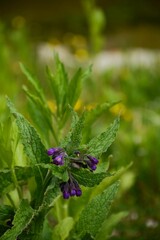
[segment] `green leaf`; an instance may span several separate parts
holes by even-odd
[[[31,83],[34,88],[34,89],[37,94],[37,95],[41,97],[41,99],[44,99],[44,95],[42,89],[40,87],[39,82],[33,74],[21,63],[20,62],[20,67],[23,73],[27,78],[30,83]]]
[[[10,190],[14,188],[12,177],[11,172],[12,171],[7,170],[1,170],[0,173],[0,183],[1,181],[0,188],[0,195],[2,195],[10,191],[12,191]]]
[[[116,214],[113,214],[107,219],[103,222],[102,226],[99,231],[96,235],[95,240],[105,240],[110,239],[110,236],[113,230],[113,226],[114,227],[120,222],[122,218],[126,217],[129,214],[126,212],[120,212]]]
[[[65,141],[67,149],[67,150],[72,152],[74,150],[78,149],[81,142],[82,136],[82,132],[84,125],[85,118],[86,114],[86,112],[83,112],[81,116],[79,118],[77,114],[73,109],[73,118],[72,122],[71,129],[67,137],[66,136],[67,141]]]
[[[31,117],[33,121],[36,125],[41,133],[46,137],[44,138],[48,138],[49,132],[50,131],[52,130],[53,132],[52,125],[52,115],[50,110],[47,104],[46,100],[41,101],[43,100],[39,97],[39,95],[37,96],[29,92],[27,88],[24,86],[23,88],[26,94],[29,101],[29,112]]]
[[[116,134],[118,130],[120,122],[120,118],[118,117],[107,129],[106,131],[95,137],[89,142],[87,146],[89,155],[92,155],[99,158],[102,153],[107,151],[107,150],[113,142],[115,140]]]
[[[55,74],[53,75],[49,69],[48,67],[47,70],[47,74],[48,74],[51,85],[51,88],[55,97],[57,105],[57,111],[59,116],[63,115],[64,114],[67,102],[68,81],[68,77],[63,64],[60,60],[57,54],[55,56],[55,66],[56,64]]]
[[[120,169],[114,174],[108,178],[104,178],[97,187],[96,185],[92,192],[91,195],[91,197],[93,197],[99,194],[107,188],[119,180],[122,175],[131,167],[132,163],[132,162],[125,167],[123,167]]]
[[[15,128],[15,124],[11,121],[11,117],[9,117],[6,121],[1,124],[0,125],[0,161],[0,165],[2,168],[5,167],[11,167],[13,163],[14,159],[14,155],[16,150],[18,139],[17,129]],[[11,140],[12,138],[12,142]]]
[[[31,208],[26,200],[22,200],[20,205],[14,217],[13,222],[13,227],[5,232],[3,236],[1,236],[0,240],[15,240],[27,227],[29,225],[35,214],[35,210],[34,210]]]
[[[48,185],[44,193],[43,194],[43,200],[40,206],[39,205],[39,210],[38,210],[39,212],[43,210],[44,209],[48,209],[52,206],[55,199],[60,193],[59,182],[57,178],[53,177],[52,178],[52,179]]]
[[[91,126],[98,118],[110,108],[116,104],[120,102],[119,101],[117,102],[110,103],[104,102],[106,103],[99,104],[94,108],[89,111],[88,112],[86,119],[86,124],[87,126]]]
[[[31,125],[21,114],[17,112],[14,106],[11,101],[7,98],[7,103],[8,107],[13,115],[15,117],[17,126],[19,131],[20,139],[24,147],[24,150],[28,158],[31,165],[34,165],[41,162],[47,163],[49,162],[49,158],[47,155],[46,150],[43,144],[42,143],[40,138],[36,131]]]
[[[83,112],[81,116],[79,117],[77,113],[70,107],[70,110],[72,114],[72,118],[71,129],[67,135],[61,143],[60,145],[64,148],[67,148],[67,152],[71,152],[71,154],[74,148],[74,150],[78,149],[79,146],[81,142],[82,136],[82,132],[84,125],[85,118],[86,114],[86,112]]]
[[[81,91],[82,84],[85,79],[88,78],[91,73],[91,65],[87,70],[83,71],[82,69],[78,69],[77,71],[71,80],[68,87],[68,93],[69,103],[73,108],[76,103],[80,95]]]
[[[66,148],[69,143],[70,141],[71,143],[71,137],[72,133],[75,128],[75,127],[79,120],[79,116],[78,116],[77,112],[75,112],[73,108],[70,106],[68,106],[70,111],[72,115],[71,129],[62,141],[61,140],[60,146],[64,148]]]
[[[53,233],[53,238],[57,240],[65,240],[69,235],[69,233],[73,227],[74,223],[74,221],[72,217],[67,217],[64,219],[55,226]]]
[[[57,166],[51,163],[52,164],[46,164],[40,163],[42,164],[37,164],[37,166],[41,166],[43,168],[51,170],[53,176],[54,176],[64,181],[65,183],[68,179],[68,174],[66,166]]]
[[[48,77],[50,81],[51,89],[55,98],[57,105],[58,107],[59,105],[59,96],[58,85],[54,78],[54,76],[48,66],[46,69],[46,70]]]
[[[11,220],[13,218],[14,214],[14,210],[11,206],[7,205],[0,205],[0,224],[5,224],[7,220]]]
[[[81,142],[82,136],[82,131],[84,126],[84,122],[86,114],[84,111],[81,116],[80,115],[79,119],[75,125],[71,132],[71,140],[69,144],[70,146],[70,148],[74,149],[78,148]]]
[[[92,187],[99,184],[104,178],[109,177],[112,175],[109,173],[92,173],[85,169],[72,169],[72,173],[73,177],[77,180],[79,184],[87,187]]]
[[[117,193],[119,184],[116,182],[107,189],[100,194],[93,198],[83,210],[81,214],[80,215],[79,221],[77,223],[76,227],[77,233],[79,233],[83,235],[86,233],[90,233],[92,235],[90,236],[95,236],[101,227],[103,223],[106,219],[110,209],[111,205],[112,202],[115,197],[116,193]]]
[[[22,182],[22,183],[26,181],[26,180],[34,175],[34,173],[31,167],[15,167],[15,168],[11,170],[12,169],[6,169],[0,170],[0,183],[1,181],[0,188],[0,195],[4,194],[15,188],[17,186],[14,186],[13,174],[12,171],[14,171],[14,173],[16,176],[17,181]]]

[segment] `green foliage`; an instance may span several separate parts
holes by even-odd
[[[74,223],[74,221],[72,217],[68,217],[64,219],[60,222],[59,223],[54,229],[53,233],[53,237],[54,239],[56,238],[58,240],[65,240],[69,235],[69,233],[73,227]]]
[[[11,191],[11,189],[13,189],[17,186],[14,186],[14,178],[13,173],[11,169],[2,169],[4,170],[0,170],[0,183],[1,181],[0,190],[0,195],[2,195],[6,193]],[[14,173],[18,182],[22,184],[26,182],[26,180],[34,175],[33,171],[31,167],[15,167],[14,169]]]
[[[106,131],[95,137],[89,142],[87,146],[88,150],[88,151],[91,155],[99,157],[104,152],[106,152],[109,147],[113,142],[116,136],[117,131],[118,131],[120,120],[118,117],[107,129]]]
[[[90,236],[95,236],[97,232],[97,231],[105,220],[109,212],[111,204],[117,192],[118,188],[118,183],[115,183],[112,185],[106,190],[92,199],[84,209],[81,214],[78,223],[77,221],[77,226],[76,228],[78,232],[84,235],[85,233],[89,233],[92,235]]]
[[[24,88],[27,97],[29,101],[30,111],[30,121],[17,111],[10,99],[7,97],[8,119],[6,122],[1,124],[0,133],[0,149],[3,151],[1,157],[2,161],[0,173],[0,194],[3,204],[0,210],[1,239],[21,239],[25,240],[34,239],[41,239],[45,240],[47,235],[50,238],[59,240],[72,239],[72,234],[75,239],[82,237],[84,240],[88,235],[88,239],[96,236],[96,232],[100,230],[107,217],[112,202],[118,189],[117,177],[113,179],[110,184],[106,185],[107,179],[112,178],[113,174],[100,167],[95,174],[87,164],[87,153],[97,158],[103,166],[100,157],[107,150],[114,140],[119,126],[119,117],[103,132],[91,139],[91,134],[89,142],[85,142],[85,133],[89,127],[91,132],[91,125],[113,104],[101,104],[91,111],[83,110],[81,114],[75,112],[74,107],[80,95],[80,90],[84,81],[90,74],[90,67],[86,70],[78,70],[70,81],[64,66],[57,56],[55,56],[55,73],[54,76],[48,68],[47,70],[51,86],[56,103],[56,111],[52,112],[49,107],[47,98],[37,78],[31,74],[29,70],[21,64],[21,68],[30,83],[32,90]],[[61,196],[63,189],[63,184],[71,184],[72,180],[77,191],[77,184],[83,191],[82,197],[78,198],[74,197],[73,200],[63,200]],[[52,156],[52,161],[47,154],[47,149],[49,145],[51,149],[50,141],[64,152],[64,166],[53,165],[55,156]],[[49,217],[51,215],[54,222],[53,232],[51,229]],[[69,131],[68,127],[70,119],[70,114],[72,118]],[[73,163],[74,159],[78,161],[76,167]],[[5,224],[7,219],[9,219],[9,225]],[[22,160],[17,162],[16,157]],[[95,211],[98,212],[95,219]],[[48,235],[45,231],[49,231]]]
[[[121,221],[122,219],[123,218],[127,216],[129,214],[126,212],[119,212],[121,213],[113,214],[107,219],[103,222],[102,226],[99,231],[96,235],[95,240],[106,240],[110,238],[113,228],[113,227],[117,225],[117,223]]]
[[[72,174],[78,182],[84,186],[89,187],[94,187],[94,186],[99,184],[104,178],[109,177],[112,175],[109,173],[104,173],[106,172],[100,173],[95,173],[93,177],[93,173],[89,172],[87,172],[89,171],[84,169],[78,170],[79,169],[74,169],[72,172]]]
[[[31,165],[33,165],[37,163],[42,162],[46,163],[49,162],[49,159],[46,153],[46,150],[44,146],[41,141],[41,140],[36,131],[24,117],[20,114],[16,112],[16,110],[13,105],[9,99],[7,99],[7,103],[10,110],[14,117],[15,117],[17,126],[19,131],[20,137],[21,140],[24,147],[24,150],[29,159]]]
[[[22,200],[22,202],[20,204],[19,208],[18,208],[13,220],[13,227],[5,232],[3,236],[1,237],[0,238],[2,240],[13,240],[17,238],[20,234],[23,231],[27,228],[33,218],[35,214],[35,212],[30,206],[26,200]]]
[[[82,137],[82,131],[84,126],[85,116],[85,111],[79,118],[78,116],[73,110],[73,123],[72,121],[71,131],[70,131],[68,136],[67,137],[67,141],[68,141],[66,146],[63,147],[66,147],[70,152],[70,150],[77,149],[81,146],[80,145]]]
[[[12,207],[8,205],[1,205],[0,208],[0,224],[2,224],[8,220],[11,219],[14,214],[14,211]]]
[[[25,75],[33,88],[33,92],[31,92],[24,86],[23,88],[28,98],[29,102],[29,111],[32,116],[32,119],[42,135],[46,138],[50,137],[49,136],[49,132],[51,131],[54,135],[54,132],[52,126],[52,115],[47,103],[47,101],[44,94],[43,89],[42,89],[38,80],[21,62],[20,65],[22,71]]]
[[[87,68],[86,70],[78,69],[77,71],[71,79],[70,82],[66,72],[65,68],[63,64],[59,59],[58,55],[55,55],[55,66],[56,70],[54,75],[48,67],[47,70],[47,74],[50,81],[51,88],[56,101],[57,111],[57,116],[60,117],[64,117],[67,109],[68,104],[72,107],[74,107],[79,97],[81,92],[82,84],[84,80],[88,78],[91,72],[91,67]]]

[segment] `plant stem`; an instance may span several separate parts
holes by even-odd
[[[18,194],[20,201],[23,197],[21,189],[18,183],[16,175],[13,167],[12,166],[11,170],[13,181],[18,193]]]
[[[15,203],[14,202],[12,198],[8,192],[6,195],[7,197],[14,209],[16,209]]]

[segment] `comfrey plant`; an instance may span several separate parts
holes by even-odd
[[[20,240],[39,239],[45,240],[52,239],[60,240],[71,239],[90,239],[103,240],[108,238],[113,221],[108,216],[111,204],[118,190],[118,174],[110,174],[107,167],[108,163],[107,159],[102,161],[101,155],[106,153],[108,149],[114,140],[119,126],[119,118],[115,119],[113,123],[103,132],[92,138],[92,125],[99,116],[109,108],[111,104],[105,103],[97,106],[91,110],[82,110],[80,115],[74,111],[74,107],[79,97],[82,83],[90,74],[90,68],[84,71],[79,69],[70,81],[63,65],[57,56],[55,56],[55,69],[54,74],[47,68],[47,74],[54,99],[47,99],[41,86],[39,81],[21,64],[21,69],[29,81],[32,90],[24,89],[27,96],[30,116],[28,121],[22,114],[18,113],[10,99],[7,98],[7,109],[6,114],[0,126],[0,198],[0,240],[12,240],[16,239]],[[68,129],[71,121],[71,126],[69,131]],[[123,215],[117,217],[119,220]]]

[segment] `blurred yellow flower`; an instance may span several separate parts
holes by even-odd
[[[55,113],[57,109],[57,107],[55,103],[56,102],[54,102],[50,100],[47,101],[48,105],[48,106],[52,113]]]
[[[75,57],[79,60],[84,61],[82,60],[87,60],[89,58],[89,54],[87,50],[82,48],[78,49],[75,51]]]
[[[132,112],[128,109],[127,108],[123,103],[119,103],[110,108],[110,112],[114,114],[115,115],[119,115],[123,117],[125,119],[123,120],[130,121],[131,121],[132,117]]]
[[[76,103],[74,107],[74,110],[77,111],[81,109],[83,104],[81,100],[79,99]]]
[[[91,104],[86,105],[86,109],[89,110],[91,110],[95,108],[96,104],[95,103],[91,103]]]
[[[74,48],[79,48],[86,47],[87,46],[87,42],[85,37],[81,35],[73,35],[72,39],[71,37],[71,42],[72,46],[76,47]]]

